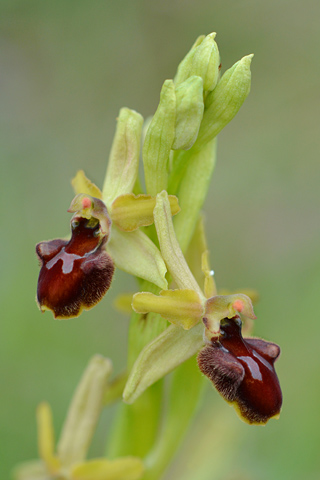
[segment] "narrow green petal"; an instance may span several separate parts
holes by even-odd
[[[203,82],[201,77],[194,75],[181,84],[176,89],[176,115],[175,138],[172,147],[173,150],[182,149],[186,150],[190,149],[196,140],[199,130],[203,115],[204,108],[203,97]]]
[[[74,466],[71,471],[71,480],[139,480],[142,476],[144,471],[144,467],[141,459],[134,457],[123,457],[112,461],[105,459],[94,459]]]
[[[152,224],[154,220],[153,217],[153,212],[156,202],[156,197],[152,197],[151,195],[147,195],[141,194],[136,196],[133,194],[125,194],[127,195],[122,195],[116,198],[111,207],[111,214],[113,222],[122,230],[131,232],[142,226],[147,226]],[[177,197],[170,195],[169,199],[172,215],[176,215],[180,210]]]
[[[158,249],[150,239],[140,230],[136,230],[133,232],[123,232],[113,225],[110,241],[107,246],[107,250],[118,268],[125,271],[130,274],[149,281],[163,289],[167,289],[167,282],[165,278],[167,270],[166,266]]]
[[[175,88],[172,80],[166,80],[163,85],[161,92],[159,105],[148,128],[145,139],[142,151],[147,192],[152,195],[155,195],[162,190],[167,188],[168,176],[168,164],[169,156],[175,136],[176,106],[176,99]]]
[[[112,146],[105,180],[103,188],[103,198],[108,208],[117,196],[131,192],[135,184],[138,173],[141,137],[143,118],[140,114],[127,108],[122,108],[119,115],[116,132]]]
[[[192,329],[188,331],[184,330],[180,327],[172,325],[144,348],[135,363],[131,372],[123,394],[123,398],[126,403],[132,403],[151,385],[170,372],[176,367],[199,351],[203,344],[203,325],[200,323]]]
[[[164,191],[157,195],[157,199],[156,206],[154,210],[154,220],[160,245],[161,252],[169,271],[177,285],[181,289],[191,289],[198,293],[198,294],[202,300],[203,294],[192,274],[183,255],[175,234],[172,221],[169,201],[167,192]]]
[[[132,306],[135,311],[139,313],[147,313],[152,312],[160,314],[164,318],[173,324],[182,326],[184,329],[188,330],[198,323],[204,315],[204,307],[198,294],[193,290],[183,290],[165,290],[161,291],[159,296],[153,294],[148,292],[136,293],[133,298]]]
[[[112,371],[112,365],[110,360],[99,355],[95,355],[90,361],[80,381],[70,405],[68,413],[57,448],[59,457],[64,466],[70,466],[76,462],[82,462],[86,456],[102,407],[102,401],[108,379]]]
[[[79,170],[76,175],[72,180],[71,182],[76,195],[82,193],[86,194],[99,199],[102,199],[102,193],[100,189],[92,182],[87,178],[83,170]]]

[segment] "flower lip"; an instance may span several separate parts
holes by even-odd
[[[77,216],[72,218],[71,225],[72,235],[69,241],[58,239],[47,242],[42,242],[37,245],[36,251],[41,263],[41,268],[38,281],[37,296],[38,303],[41,310],[52,310],[55,318],[71,318],[79,315],[83,308],[88,309],[94,306],[109,289],[114,271],[113,261],[103,248],[108,238],[101,231],[99,220],[93,217],[89,219]]]
[[[220,337],[212,337],[210,344],[205,346],[198,355],[198,364],[200,369],[211,381],[225,400],[233,404],[242,419],[251,424],[265,424],[270,418],[279,416],[282,403],[282,395],[278,379],[273,365],[280,353],[280,348],[275,344],[254,338],[243,338],[241,332],[241,322],[240,317],[236,316],[232,318],[226,318],[221,321]]]

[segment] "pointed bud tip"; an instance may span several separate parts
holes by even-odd
[[[254,56],[254,54],[250,54],[245,56],[240,60],[240,61],[248,65],[249,67]]]

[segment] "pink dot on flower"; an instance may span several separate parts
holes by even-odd
[[[234,305],[232,305],[235,310],[239,312],[243,311],[244,305],[243,301],[239,300],[237,300],[232,304]]]
[[[89,198],[88,197],[84,197],[82,200],[82,206],[85,210],[85,208],[90,208],[91,206],[91,202]]]

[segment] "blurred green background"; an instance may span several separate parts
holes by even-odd
[[[82,168],[101,187],[119,108],[125,106],[136,109],[146,117],[154,112],[163,80],[173,77],[177,65],[199,34],[217,31],[223,71],[244,55],[254,52],[252,92],[235,119],[219,136],[218,162],[205,208],[212,264],[220,287],[255,287],[260,293],[255,334],[281,344],[282,354],[276,367],[283,387],[284,405],[280,421],[272,421],[265,427],[251,427],[239,421],[233,410],[209,387],[192,429],[165,479],[206,480],[320,479],[320,349],[319,344],[320,324],[318,310],[320,283],[319,222],[319,88],[319,31],[320,3],[316,1],[243,0],[85,1],[2,0],[0,4],[1,44],[1,189],[0,354],[1,358],[0,461],[0,478],[8,478],[10,469],[17,463],[37,456],[35,409],[40,400],[46,399],[53,405],[55,426],[59,432],[73,390],[90,356],[97,352],[113,358],[116,373],[125,363],[128,319],[114,310],[112,303],[118,292],[136,290],[134,280],[118,270],[110,293],[96,308],[77,319],[64,322],[54,321],[49,313],[41,315],[34,302],[38,268],[33,246],[39,241],[67,235],[70,215],[66,212],[73,195],[69,182],[77,169]],[[92,447],[92,455],[102,455],[104,438],[114,412],[114,408],[104,414]]]

